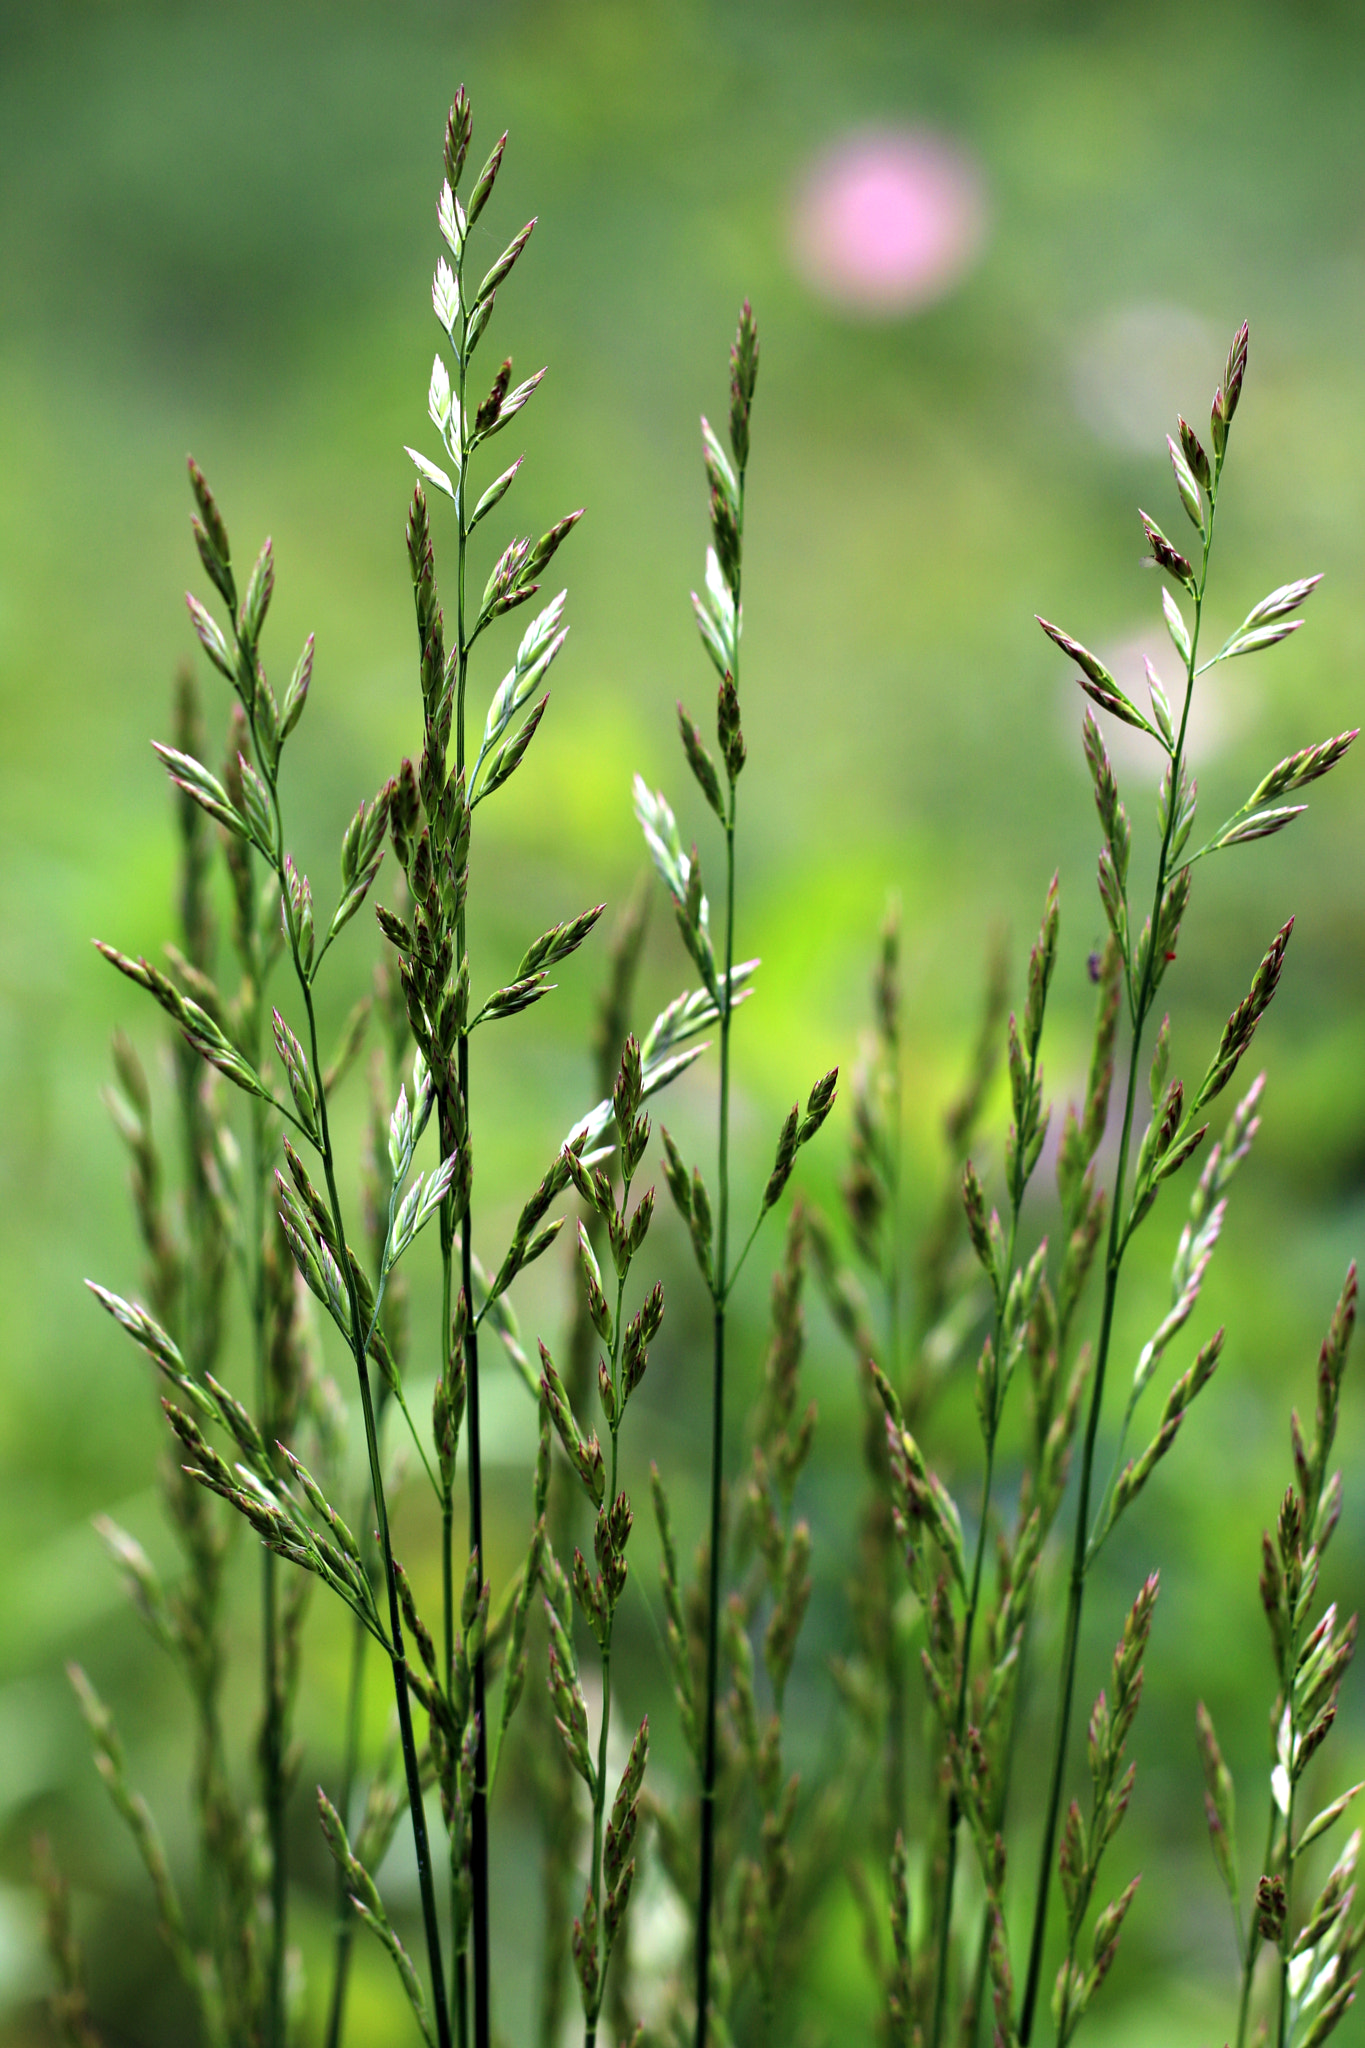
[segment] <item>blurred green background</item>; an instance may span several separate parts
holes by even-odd
[[[937,1118],[962,1066],[991,928],[1008,927],[1015,988],[1049,875],[1061,870],[1064,940],[1048,1077],[1074,1085],[1092,1001],[1084,964],[1102,929],[1078,693],[1030,615],[1042,610],[1103,651],[1141,643],[1172,672],[1134,507],[1179,528],[1162,438],[1179,406],[1199,427],[1236,321],[1251,320],[1251,363],[1223,498],[1209,625],[1220,638],[1274,582],[1325,570],[1302,636],[1218,676],[1199,774],[1205,816],[1231,811],[1272,760],[1360,718],[1365,536],[1365,16],[1344,4],[820,4],[635,0],[432,4],[0,6],[0,654],[5,763],[0,828],[0,1287],[0,2040],[46,2039],[27,1840],[47,1826],[73,1875],[97,2008],[113,2042],[185,2038],[139,1871],[97,1782],[61,1664],[78,1654],[119,1709],[133,1764],[175,1847],[183,1840],[187,1726],[179,1684],[130,1616],[88,1518],[110,1509],[163,1558],[154,1487],[160,1428],[138,1359],[83,1295],[83,1274],[133,1293],[140,1270],[119,1148],[98,1101],[116,1024],[154,1060],[159,1022],[89,949],[92,934],[149,954],[170,931],[171,809],[147,740],[167,734],[170,678],[192,644],[180,593],[202,579],[187,534],[186,448],[208,472],[242,559],[271,531],[280,578],[267,641],[277,673],[316,628],[319,664],[287,787],[305,865],[331,875],[341,826],[419,735],[403,520],[436,332],[428,303],[443,114],[461,77],[473,92],[476,157],[505,125],[513,136],[487,231],[490,256],[531,211],[541,222],[484,346],[551,373],[523,421],[517,530],[589,508],[563,557],[573,628],[543,731],[515,784],[481,816],[471,924],[477,983],[509,969],[534,931],[600,897],[619,907],[642,863],[628,782],[639,767],[708,846],[675,744],[674,698],[704,714],[713,683],[688,615],[707,532],[695,416],[722,413],[735,308],[752,295],[763,344],[749,501],[740,944],[765,964],[737,1037],[741,1177],[756,1190],[790,1096],[856,1049],[886,891],[904,897],[910,1207],[926,1211],[942,1171]],[[1125,1531],[1091,1604],[1085,1699],[1142,1572],[1163,1569],[1134,1809],[1113,1864],[1147,1877],[1089,2036],[1112,2045],[1221,2041],[1232,2027],[1234,1958],[1204,1832],[1192,1732],[1195,1697],[1210,1701],[1259,1842],[1272,1674],[1256,1590],[1256,1538],[1288,1479],[1288,1405],[1309,1405],[1316,1346],[1365,1215],[1365,813],[1352,760],[1290,835],[1202,867],[1170,992],[1176,1070],[1200,1063],[1276,926],[1298,913],[1284,986],[1255,1050],[1271,1073],[1260,1145],[1239,1184],[1196,1328],[1230,1325],[1224,1366]],[[862,318],[803,284],[791,255],[792,198],[814,152],[864,125],[929,125],[979,165],[989,224],[978,262],[947,297],[909,317]],[[479,1169],[489,1252],[591,1088],[586,1040],[602,948],[573,960],[556,999],[504,1030],[475,1077],[489,1091]],[[805,1504],[815,1526],[817,1593],[801,1654],[798,1750],[830,1754],[860,1428],[853,1379],[814,1302],[807,1367],[823,1418]],[[683,1539],[700,1529],[704,1400],[701,1302],[675,1236],[661,1254],[674,1305],[626,1463],[637,1493],[649,1454],[671,1471]],[[855,1918],[835,1895],[812,1943],[802,2042],[871,2038]],[[509,1568],[525,1522],[530,1412],[505,1374],[490,1391],[496,1541]],[[317,1602],[303,1788],[335,1766],[343,1634]],[[1160,1207],[1133,1266],[1116,1357],[1131,1357],[1162,1311],[1180,1197]],[[1330,1568],[1345,1603],[1365,1579],[1364,1401],[1351,1386],[1341,1447],[1348,1499]],[[525,1815],[508,1812],[497,1876],[504,1924],[533,1925],[535,1851]],[[298,1923],[320,2000],[327,1875],[302,1795],[294,1830],[316,1905]],[[386,1965],[363,1953],[351,2041],[395,2038]],[[646,1016],[687,979],[668,914],[655,915],[640,1004]],[[368,980],[377,937],[362,918],[340,951],[328,996],[333,1026]],[[565,1259],[530,1277],[522,1321],[554,1337],[571,1298]],[[970,1503],[977,1471],[966,1391],[944,1418],[942,1465]],[[533,1955],[508,1931],[499,1958],[509,2033],[521,2040]],[[1348,1682],[1331,1788],[1365,1766],[1360,1684]],[[739,1357],[760,1355],[767,1266],[755,1258],[742,1293]],[[645,1625],[626,1704],[672,1714]],[[830,1206],[848,1127],[837,1111],[806,1180]],[[708,1143],[704,1081],[668,1112],[696,1154]],[[1150,850],[1153,793],[1122,755],[1131,811]],[[242,1562],[242,1700],[251,1693],[250,1588]]]

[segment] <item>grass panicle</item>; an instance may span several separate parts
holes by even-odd
[[[669,1190],[690,1232],[695,1258],[712,1306],[711,1439],[704,1676],[699,1705],[699,1829],[695,1932],[695,2039],[704,2048],[711,2026],[719,1753],[718,1716],[721,1677],[727,1309],[730,1292],[764,1218],[781,1197],[801,1147],[813,1137],[834,1104],[837,1069],[815,1084],[804,1107],[795,1103],[779,1134],[774,1162],[751,1227],[737,1255],[732,1257],[730,1160],[731,1030],[740,971],[735,964],[737,793],[747,754],[741,723],[740,670],[745,492],[759,355],[758,328],[746,300],[730,354],[729,452],[704,417],[702,424],[703,459],[709,487],[712,542],[707,552],[703,594],[691,596],[700,638],[718,676],[715,759],[681,703],[677,715],[685,759],[724,835],[724,921],[717,952],[697,849],[684,852],[673,809],[637,775],[634,806],[652,858],[672,900],[681,939],[716,1009],[720,1031],[715,1203],[699,1167],[689,1173],[665,1131]]]
[[[1155,1203],[1160,1187],[1190,1161],[1208,1133],[1200,1114],[1232,1078],[1276,989],[1293,920],[1274,937],[1245,1000],[1234,1010],[1203,1079],[1187,1100],[1179,1079],[1165,1080],[1164,1040],[1159,1034],[1152,1076],[1152,1117],[1133,1157],[1139,1077],[1144,1041],[1167,972],[1175,962],[1196,859],[1254,836],[1225,827],[1193,855],[1188,854],[1198,795],[1187,757],[1187,732],[1198,679],[1212,667],[1247,650],[1245,638],[1269,616],[1273,630],[1258,646],[1286,636],[1279,629],[1313,590],[1314,578],[1281,588],[1250,614],[1245,629],[1200,663],[1200,636],[1217,510],[1231,427],[1247,368],[1248,334],[1245,323],[1234,337],[1210,413],[1211,453],[1182,425],[1183,466],[1175,462],[1178,493],[1198,539],[1194,565],[1142,514],[1153,561],[1164,577],[1161,600],[1165,623],[1185,675],[1176,710],[1154,672],[1149,676],[1150,719],[1124,694],[1100,659],[1044,620],[1044,629],[1078,666],[1081,689],[1101,708],[1147,735],[1165,757],[1158,806],[1159,839],[1150,913],[1139,931],[1130,912],[1128,866],[1131,832],[1102,736],[1089,711],[1083,736],[1103,835],[1098,878],[1101,901],[1120,963],[1129,1037],[1126,1083],[1106,1237],[1103,1298],[1083,1441],[1051,1769],[1025,1982],[1018,2023],[1021,2044],[1030,2041],[1037,2006],[1071,1721],[1085,1583],[1100,1542],[1172,1443],[1191,1400],[1213,1370],[1218,1352],[1206,1350],[1172,1390],[1156,1435],[1092,1523],[1092,1490],[1118,1290],[1126,1249]],[[1271,786],[1291,787],[1296,770],[1272,771]],[[1339,761],[1354,734],[1328,750]],[[1235,1117],[1228,1159],[1238,1153]],[[1306,759],[1316,763],[1328,756],[1311,748]]]
[[[1310,1765],[1336,1720],[1340,1686],[1355,1652],[1357,1616],[1342,1621],[1335,1603],[1318,1600],[1321,1565],[1342,1510],[1342,1476],[1329,1470],[1339,1417],[1342,1381],[1356,1318],[1358,1275],[1353,1261],[1319,1352],[1315,1425],[1306,1439],[1296,1409],[1291,1416],[1294,1482],[1281,1501],[1274,1532],[1263,1532],[1260,1585],[1278,1684],[1271,1717],[1273,1740],[1266,1844],[1253,1894],[1244,1895],[1236,1831],[1234,1786],[1207,1708],[1200,1702],[1195,1725],[1205,1784],[1205,1812],[1214,1859],[1230,1905],[1241,1971],[1236,2048],[1248,2041],[1259,1956],[1267,1949],[1273,1961],[1273,1986],[1263,2027],[1279,2048],[1306,2048],[1326,2040],[1353,2002],[1361,1973],[1351,1965],[1365,1943],[1365,1922],[1352,1914],[1361,1832],[1352,1833],[1306,1913],[1295,1896],[1306,1854],[1335,1828],[1364,1787],[1357,1783],[1303,1819]]]

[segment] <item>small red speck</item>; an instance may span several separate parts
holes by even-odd
[[[1177,956],[1174,951],[1167,951],[1165,954],[1165,959],[1167,963],[1175,962]]]

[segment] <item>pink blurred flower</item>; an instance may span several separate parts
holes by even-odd
[[[979,165],[953,140],[922,128],[862,130],[834,142],[809,165],[798,184],[791,215],[791,249],[800,276],[821,296],[858,315],[887,317],[915,310],[943,297],[970,272],[984,244],[986,224],[985,185]]]

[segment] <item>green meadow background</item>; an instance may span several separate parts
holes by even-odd
[[[719,854],[676,747],[675,698],[709,724],[712,678],[686,599],[707,541],[696,415],[724,413],[727,348],[742,297],[752,295],[762,334],[746,587],[739,945],[764,959],[736,1034],[740,1207],[757,1197],[781,1114],[837,1060],[851,1071],[868,1014],[874,937],[891,889],[904,903],[907,1161],[911,1221],[928,1213],[943,1171],[940,1111],[961,1074],[992,932],[1003,927],[1016,990],[1049,877],[1061,872],[1063,942],[1048,1051],[1049,1088],[1075,1086],[1093,993],[1085,960],[1102,932],[1080,702],[1035,610],[1104,651],[1144,636],[1160,665],[1156,580],[1142,573],[1138,504],[1179,533],[1163,439],[1178,406],[1199,426],[1237,322],[1251,320],[1251,363],[1224,487],[1209,627],[1220,639],[1271,584],[1326,573],[1292,644],[1211,678],[1206,760],[1196,760],[1204,816],[1225,815],[1274,759],[1361,718],[1365,651],[1365,16],[1346,1],[501,0],[501,3],[0,5],[0,2039],[9,2048],[49,2039],[28,1842],[40,1826],[71,1871],[97,2014],[112,2045],[193,2039],[137,1866],[92,1768],[62,1664],[79,1657],[115,1710],[174,1857],[186,1852],[187,1706],[178,1681],[128,1611],[89,1518],[109,1511],[168,1562],[155,1496],[162,1433],[143,1363],[83,1293],[82,1276],[134,1293],[139,1267],[123,1157],[100,1103],[109,1035],[130,1030],[156,1072],[160,1019],[98,961],[91,936],[152,954],[171,925],[174,844],[165,781],[147,744],[166,734],[175,664],[191,653],[186,582],[203,585],[188,531],[187,449],[201,462],[248,561],[268,530],[280,575],[265,646],[285,673],[308,629],[318,634],[307,718],[288,755],[287,794],[302,860],[325,896],[341,828],[418,737],[403,442],[426,445],[435,199],[447,102],[463,78],[480,158],[504,125],[512,131],[488,224],[489,257],[532,211],[538,232],[501,293],[488,357],[551,374],[508,440],[529,453],[509,515],[538,532],[571,505],[588,513],[557,563],[571,588],[549,716],[518,779],[479,817],[470,945],[491,987],[550,921],[605,898],[618,907],[643,861],[628,786],[636,768],[672,793],[714,876]],[[1266,944],[1292,911],[1287,975],[1254,1056],[1270,1070],[1259,1146],[1238,1182],[1194,1334],[1226,1321],[1225,1360],[1094,1585],[1080,1679],[1082,1700],[1099,1684],[1123,1610],[1149,1569],[1163,1573],[1140,1723],[1138,1792],[1107,1869],[1146,1880],[1089,2025],[1092,2042],[1182,2048],[1226,2038],[1235,2023],[1235,1955],[1205,1836],[1193,1704],[1209,1701],[1237,1776],[1246,1845],[1263,1832],[1272,1670],[1256,1588],[1258,1534],[1289,1479],[1288,1407],[1311,1405],[1316,1348],[1348,1259],[1365,1243],[1365,804],[1359,762],[1312,790],[1312,813],[1288,834],[1200,869],[1169,982],[1176,1071],[1205,1059]],[[791,196],[812,152],[862,124],[929,124],[977,160],[990,201],[981,259],[952,295],[914,317],[868,321],[821,302],[797,276],[788,250]],[[561,974],[561,990],[530,1015],[476,1040],[480,1233],[497,1249],[528,1185],[587,1103],[600,941]],[[644,1465],[661,1464],[689,1551],[703,1518],[705,1315],[671,1216],[651,1240],[670,1291],[669,1321],[622,1440],[640,1511],[626,1711],[650,1707],[660,1779],[682,1771],[674,1713],[643,1600],[654,1596]],[[852,1373],[811,1291],[806,1375],[821,1406],[802,1503],[816,1534],[816,1595],[801,1646],[791,1739],[809,1773],[840,1753],[829,1659],[847,1645],[860,1412]],[[329,1878],[310,1787],[335,1776],[346,1634],[318,1596],[302,1720],[307,1748],[292,1819],[311,2042],[326,1992]],[[794,2041],[870,2040],[870,1994],[848,1894],[831,1885],[791,2005]],[[509,2040],[530,2040],[537,1848],[514,1795],[496,1816],[499,2011]],[[504,1573],[524,1536],[534,1430],[525,1395],[496,1361],[487,1369],[494,1563]],[[1365,1578],[1365,1358],[1348,1379],[1341,1449],[1347,1507],[1329,1561],[1332,1590],[1353,1605]],[[1144,1233],[1124,1297],[1116,1372],[1163,1313],[1184,1198],[1168,1192]],[[404,2039],[385,1961],[361,1945],[349,2042]],[[950,1390],[934,1449],[968,1509],[977,1497],[970,1388]],[[362,917],[335,954],[324,987],[332,1030],[369,980],[379,936]],[[772,1226],[741,1290],[736,1419],[762,1347]],[[519,1298],[523,1325],[554,1343],[570,1304],[567,1256],[535,1270]],[[657,903],[641,987],[644,1018],[688,980],[671,918]],[[1357,1676],[1327,1750],[1324,1790],[1365,1774],[1365,1710]],[[239,1546],[234,1698],[248,1727],[255,1663],[247,1545]],[[711,1074],[704,1066],[665,1113],[694,1156],[706,1156]],[[836,1207],[846,1095],[800,1177]],[[1142,856],[1154,839],[1154,786],[1122,756]],[[419,1561],[430,1538],[415,1487],[399,1507]],[[475,716],[504,665],[501,643],[483,657]],[[992,1103],[984,1162],[999,1167],[1003,1098]],[[386,1725],[377,1671],[367,1705],[376,1745]],[[1029,1215],[1039,1230],[1056,1207],[1041,1186]]]

